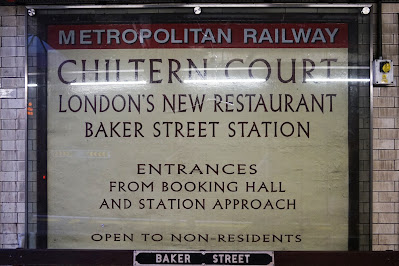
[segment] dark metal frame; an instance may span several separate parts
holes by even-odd
[[[31,250],[11,249],[9,250],[0,250],[0,261],[2,264],[13,265],[63,265],[69,264],[78,265],[133,265],[133,252],[126,250],[53,250],[49,249],[45,250]],[[399,252],[385,251],[387,252],[310,252],[304,251],[300,252],[296,251],[276,251],[274,254],[275,265],[282,266],[338,266],[352,266],[356,265],[369,266],[383,265],[390,266],[399,265]]]
[[[349,177],[349,223],[348,250],[357,250],[359,245],[359,152],[358,99],[359,91],[356,83],[349,83],[348,86],[348,115]],[[38,120],[38,127],[37,131],[38,141],[38,175],[37,186],[38,198],[37,213],[38,217],[37,228],[37,247],[42,248],[47,248],[47,132],[47,90],[46,86],[47,72],[45,69],[41,73],[41,81],[38,82],[38,104],[37,108]],[[266,19],[262,14],[250,15],[240,13],[237,16],[241,22],[244,16],[249,22],[258,23],[262,22],[269,23],[278,21],[282,23],[294,22],[311,23],[323,22],[348,23],[349,32],[357,32],[357,22],[351,14],[303,13],[269,13]],[[40,15],[38,24],[46,26],[41,28],[40,39],[47,40],[47,25],[52,24],[76,24],[107,23],[108,15],[103,14],[99,16],[94,20],[92,16],[82,15],[73,15],[69,14],[64,22],[60,22],[60,15]],[[191,13],[183,15],[188,19],[194,22],[199,19],[201,23],[206,22],[220,22],[220,19],[214,15],[201,15],[201,19],[197,16]],[[162,19],[158,16],[153,16],[149,21],[153,23],[160,22],[176,22],[176,14],[163,14]],[[349,34],[349,54],[356,53],[358,43],[357,34]],[[118,15],[119,22],[125,22],[128,16],[130,24],[132,16],[137,16],[139,24],[143,22],[141,15],[137,14]],[[349,77],[356,76],[355,70],[349,70]],[[37,59],[47,63],[47,55]],[[235,19],[233,14],[229,14],[227,21]],[[61,8],[71,9],[80,7],[74,7],[69,6]],[[356,65],[356,62],[351,62],[349,58],[349,65]],[[181,7],[190,7],[193,5],[181,5]],[[50,5],[45,8],[53,8]],[[118,23],[118,21],[113,21],[113,23]],[[234,7],[241,5],[232,5]],[[218,7],[223,5],[215,5]],[[147,17],[152,15],[144,15]],[[76,20],[77,16],[80,20]],[[182,22],[180,18],[178,22]]]

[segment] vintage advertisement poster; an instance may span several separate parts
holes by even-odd
[[[299,24],[205,24],[56,25],[48,27],[48,45],[47,120],[48,248],[62,248],[176,250],[346,250],[348,245],[348,64],[348,25],[339,23]]]

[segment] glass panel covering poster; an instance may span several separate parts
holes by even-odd
[[[48,43],[51,48],[48,52],[47,95],[47,142],[48,248],[212,250],[346,250],[348,245],[348,199],[348,27],[343,23],[272,24],[268,23],[214,23],[188,24],[136,24],[54,25],[48,27]]]

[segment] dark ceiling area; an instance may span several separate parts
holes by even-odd
[[[180,4],[210,3],[215,3],[222,4],[220,3],[230,4],[247,3],[257,3],[255,4],[263,3],[267,4],[268,3],[326,3],[332,4],[341,3],[376,3],[379,1],[375,1],[347,0],[339,0],[331,1],[321,0],[317,1],[313,0],[292,1],[276,0],[252,0],[248,1],[244,0],[237,1],[231,0],[227,1],[203,0],[197,0],[193,1],[189,0],[173,0],[175,1],[165,0],[152,1],[144,0],[81,0],[56,0],[58,1],[50,0],[0,0],[0,5],[50,5],[91,4],[101,5],[122,4],[171,4],[175,3]],[[382,0],[383,3],[397,2],[397,0]]]

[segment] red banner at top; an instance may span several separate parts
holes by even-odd
[[[137,49],[188,48],[344,48],[348,47],[348,28],[346,23],[306,23],[302,24],[282,23],[277,24],[261,23],[247,24],[229,23],[212,24],[204,23],[202,24],[118,24],[96,25],[53,25],[48,27],[48,44],[54,49]]]

